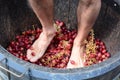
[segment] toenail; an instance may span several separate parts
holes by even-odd
[[[33,52],[30,54],[33,56],[35,56],[35,53]]]
[[[70,60],[70,62],[73,66],[74,65],[76,64],[74,60]]]

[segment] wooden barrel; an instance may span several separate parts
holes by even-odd
[[[98,18],[94,26],[95,34],[95,36],[103,40],[106,44],[109,52],[111,53],[112,57],[104,62],[91,66],[83,68],[77,69],[56,69],[39,66],[26,62],[15,57],[6,51],[6,48],[11,40],[13,40],[17,34],[19,34],[23,31],[30,29],[33,29],[32,25],[38,25],[38,27],[42,27],[38,19],[28,4],[27,0],[0,0],[0,48],[0,60],[4,58],[8,61],[3,61],[2,65],[8,69],[17,73],[19,72],[23,72],[27,69],[27,73],[25,73],[25,75],[20,78],[14,76],[2,70],[9,78],[9,79],[16,80],[42,80],[78,80],[82,79],[97,80],[110,80],[114,78],[119,74],[120,70],[120,22],[120,11],[119,0],[115,0],[116,2],[112,0],[103,0],[102,5],[102,7]],[[54,0],[54,4],[55,19],[58,19],[65,22],[67,26],[67,28],[71,29],[75,29],[77,28],[76,9],[77,11],[78,1],[80,0]]]

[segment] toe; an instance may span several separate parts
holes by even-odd
[[[80,63],[79,67],[84,67],[84,63],[83,65],[84,61],[81,59],[80,58]]]
[[[44,51],[39,52],[41,53],[36,53],[30,60],[31,62],[35,62],[39,60],[37,59],[39,59],[43,56],[44,52]]]
[[[69,62],[66,68],[75,68],[77,67],[73,65]]]
[[[34,55],[30,60],[31,62],[35,62],[39,60],[37,59],[39,59],[44,55],[41,53],[37,54],[39,55]]]
[[[29,60],[32,62],[36,62],[39,58],[36,56],[35,56]]]
[[[33,52],[29,49],[27,51],[27,57],[29,61],[32,57],[31,53]]]

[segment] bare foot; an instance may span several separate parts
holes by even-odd
[[[83,63],[84,61],[84,55],[83,57],[84,50],[84,46],[82,46],[74,44],[72,50],[71,56],[67,65],[67,68],[77,68],[84,67]]]
[[[46,33],[43,31],[40,35],[38,39],[34,42],[30,49],[27,50],[27,57],[31,62],[35,62],[42,57],[50,43],[53,38],[54,38],[56,30],[54,30],[56,29],[52,30],[48,33]]]

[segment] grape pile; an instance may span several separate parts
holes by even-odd
[[[55,26],[57,30],[56,35],[53,40],[52,40],[45,53],[38,61],[33,64],[35,64],[48,67],[60,68],[64,68],[66,67],[70,57],[73,43],[75,36],[76,38],[77,31],[75,30],[68,30],[63,22],[59,21],[56,21],[54,25]],[[14,41],[13,42],[12,40],[7,49],[10,53],[17,57],[21,59],[29,62],[29,61],[26,56],[26,53],[27,49],[31,48],[31,46],[36,39],[38,38],[42,31],[40,28],[36,28],[38,29],[24,31],[21,35],[17,35]],[[86,41],[85,40],[85,44],[86,50],[85,48],[84,56],[85,60],[84,65],[87,66],[94,64],[99,63],[103,61],[104,61],[110,57],[110,53],[106,50],[105,44],[100,40],[98,39],[94,39],[94,34],[91,30],[91,32],[88,37]],[[34,55],[35,54],[31,55],[34,56]]]

